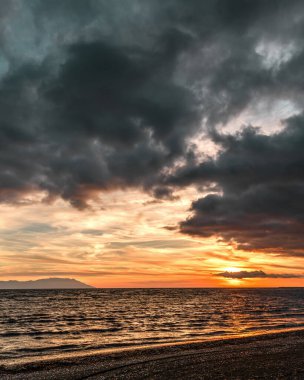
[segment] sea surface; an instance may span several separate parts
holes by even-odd
[[[38,358],[87,352],[103,349],[209,339],[217,337],[250,335],[264,332],[297,328],[304,328],[304,288],[278,288],[274,289],[94,289],[72,290],[0,290],[0,362],[30,361]]]

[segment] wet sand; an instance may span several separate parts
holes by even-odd
[[[33,380],[38,379],[75,380],[86,379],[90,380],[113,379],[121,380],[158,379],[170,380],[189,379],[304,379],[304,330],[289,332],[261,335],[252,337],[217,340],[205,342],[194,342],[154,347],[116,351],[86,356],[44,361],[34,363],[18,364],[8,366],[0,365],[0,380]]]

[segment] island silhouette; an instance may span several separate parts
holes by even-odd
[[[94,288],[94,287],[81,282],[75,279],[67,278],[47,278],[43,279],[24,281],[11,280],[7,281],[0,281],[0,289],[77,289]]]

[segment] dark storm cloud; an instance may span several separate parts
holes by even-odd
[[[44,85],[41,90],[47,102],[48,124],[47,133],[51,140],[49,147],[52,151],[46,159],[47,179],[42,185],[51,193],[59,194],[69,200],[82,203],[88,195],[87,189],[98,190],[129,186],[150,187],[154,185],[156,174],[183,154],[186,148],[184,139],[193,129],[197,117],[194,108],[195,103],[190,91],[175,84],[171,78],[172,65],[175,57],[175,52],[168,54],[167,50],[157,52],[152,54],[141,49],[124,49],[101,42],[75,44],[69,49],[66,62],[63,64],[58,78]]]
[[[266,135],[251,127],[247,127],[241,132],[235,135],[218,135],[217,140],[223,149],[216,159],[211,159],[197,166],[187,167],[180,170],[172,180],[175,183],[207,183],[217,182],[223,194],[210,194],[192,203],[192,215],[185,221],[180,224],[182,232],[195,235],[208,236],[216,236],[230,242],[235,242],[239,248],[247,250],[261,250],[288,255],[303,256],[304,250],[303,234],[304,228],[304,119],[302,114],[287,120],[285,129],[273,135]]]
[[[153,45],[142,46],[135,40],[123,45],[110,36],[91,35],[88,41],[83,41],[84,37],[60,47],[55,56],[47,56],[40,62],[22,62],[12,66],[10,71],[2,80],[0,91],[1,131],[1,187],[0,196],[2,201],[15,201],[26,192],[38,189],[47,191],[50,197],[60,196],[68,200],[75,206],[81,208],[86,206],[86,201],[95,191],[128,186],[137,186],[150,190],[155,184],[157,175],[187,151],[186,137],[192,134],[198,121],[195,98],[190,90],[174,79],[178,56],[191,42],[191,37],[176,26],[168,26],[161,35],[154,38]],[[30,3],[38,25],[44,20],[37,17],[46,13],[45,6],[51,15],[69,18],[66,11],[71,2],[55,2],[50,5],[38,1],[37,9]],[[168,190],[155,189],[157,197],[164,197]],[[89,2],[98,6],[96,10],[109,8],[101,2]],[[78,16],[88,19],[89,8],[85,17],[80,10]],[[140,7],[139,3],[130,2]]]
[[[256,271],[247,271],[231,272],[227,271],[216,274],[216,276],[233,279],[237,279],[258,278],[273,278],[271,279],[278,278],[303,278],[304,276],[303,275],[295,274],[269,274],[259,270]]]
[[[193,216],[181,225],[183,232],[205,236],[217,235],[227,240],[236,240],[240,247],[276,250],[301,255],[303,245],[299,233],[303,226],[303,156],[301,152],[303,138],[301,118],[289,120],[285,132],[269,137],[248,128],[240,135],[225,136],[218,131],[219,127],[260,99],[274,100],[278,97],[296,102],[299,107],[303,106],[303,75],[304,51],[302,46],[304,6],[298,1],[183,1],[179,0],[78,1],[15,1],[3,3],[2,29],[0,67],[0,202],[21,202],[24,195],[34,190],[44,190],[50,198],[61,197],[81,209],[96,192],[115,188],[136,187],[149,191],[158,199],[172,199],[173,188],[190,184],[212,185],[223,191],[223,196],[211,195],[192,204]],[[207,160],[200,164],[188,140],[198,133],[206,133],[223,150],[216,160]],[[269,56],[268,51],[272,45],[275,52]],[[291,48],[290,56],[283,55]]]

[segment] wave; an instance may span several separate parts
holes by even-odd
[[[0,337],[5,337],[24,336],[42,336],[63,335],[70,335],[77,334],[81,335],[89,333],[105,333],[116,332],[122,330],[122,328],[103,328],[105,329],[99,328],[91,328],[89,329],[85,329],[74,331],[68,331],[70,330],[62,331],[30,331],[24,332],[20,331],[11,331],[0,333]]]

